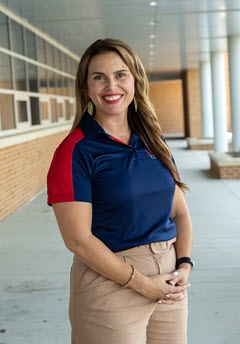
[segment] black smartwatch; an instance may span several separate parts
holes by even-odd
[[[193,269],[195,267],[195,263],[193,259],[189,257],[182,257],[176,260],[176,270],[178,269],[180,264],[185,263],[187,263],[191,265]]]

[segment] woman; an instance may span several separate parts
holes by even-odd
[[[74,260],[71,272],[70,297],[70,318],[72,329],[72,344],[141,344],[165,343],[186,344],[188,280],[193,264],[191,259],[192,235],[190,216],[183,197],[183,191],[188,187],[179,180],[177,170],[168,147],[163,139],[154,109],[148,98],[148,81],[142,64],[135,52],[122,41],[113,39],[96,40],[86,51],[80,61],[76,78],[76,91],[77,111],[71,132],[60,145],[56,151],[48,175],[48,203],[52,205],[64,241],[68,249],[74,253]]]

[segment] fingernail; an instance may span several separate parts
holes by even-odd
[[[175,285],[175,283],[171,281],[169,281],[169,284],[173,285],[174,287]]]
[[[162,304],[162,301],[160,300],[156,302],[159,304]]]
[[[166,294],[165,297],[168,298],[171,296],[168,294]]]
[[[177,270],[176,272],[175,270],[173,273],[174,276],[177,276],[178,274]]]

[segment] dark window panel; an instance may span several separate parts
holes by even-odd
[[[5,14],[1,13],[0,14],[0,46],[5,48],[8,49],[9,49],[9,40],[8,23],[7,16]]]
[[[28,121],[27,110],[27,101],[23,100],[19,100],[18,102],[17,100],[17,107],[18,121],[19,123],[26,122]]]
[[[0,53],[0,88],[8,89],[12,89],[12,82],[11,65],[11,59],[8,55],[1,52]]]
[[[28,65],[28,69],[29,85],[29,91],[32,92],[39,92],[38,79],[38,75],[37,66],[34,65],[29,63]]]
[[[27,28],[26,30],[26,56],[34,60],[36,60],[36,45],[35,34],[29,30]]]
[[[11,28],[12,47],[12,50],[17,53],[24,55],[24,51],[23,36],[23,26],[13,20],[10,20]]]
[[[39,98],[35,97],[30,97],[30,101],[31,115],[31,124],[34,125],[39,125],[40,123],[40,111],[39,102]]]
[[[15,89],[17,90],[26,91],[27,89],[26,75],[26,71],[25,62],[17,58],[14,58],[13,60],[15,76]]]

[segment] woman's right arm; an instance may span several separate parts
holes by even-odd
[[[120,259],[97,238],[91,233],[92,215],[92,207],[91,203],[85,202],[64,202],[60,203],[55,203],[52,205],[58,224],[62,236],[66,246],[69,250],[79,257],[79,259],[99,274],[107,278],[112,280],[121,285],[125,285],[132,275],[132,270],[131,266]],[[163,303],[173,303],[177,300],[183,297],[185,291],[188,286],[171,286],[166,282],[172,278],[172,274],[160,275],[152,277],[147,277],[135,270],[135,275],[129,286],[132,289],[153,300],[164,300],[167,293],[173,295],[172,300],[163,301]]]

